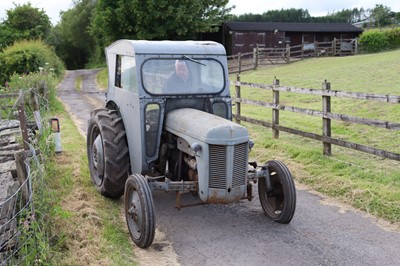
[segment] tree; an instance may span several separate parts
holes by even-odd
[[[359,8],[355,8],[351,9],[342,9],[341,11],[333,12],[327,15],[326,17],[329,17],[333,19],[338,22],[353,23],[361,21],[365,18],[366,14],[365,15],[365,11],[363,8],[357,9]]]
[[[381,4],[376,4],[374,8],[370,10],[370,15],[375,21],[375,23],[377,27],[381,27],[386,26],[391,24],[391,12],[392,14],[390,7],[385,6]]]
[[[232,8],[227,8],[228,0],[149,0],[145,1],[139,0],[99,0],[97,6],[91,29],[98,43],[103,47],[118,39],[124,38],[133,39],[144,39],[155,40],[170,39],[175,40],[192,38],[196,38],[196,33],[216,31],[219,24],[225,19]]]
[[[95,48],[95,42],[93,38],[90,34],[89,28],[95,9],[97,1],[95,0],[78,0],[74,2],[74,7],[61,13],[61,20],[57,26],[53,30],[51,36],[51,43],[55,46],[57,55],[66,63],[68,69],[72,69],[83,68],[88,62]]]
[[[18,40],[29,39],[40,39],[45,40],[48,36],[50,32],[51,27],[51,23],[49,18],[43,9],[41,11],[37,8],[32,7],[30,3],[26,3],[28,4],[18,5],[14,4],[15,8],[6,11],[7,15],[5,20],[0,27],[0,43],[3,48],[9,45]]]
[[[291,9],[272,10],[265,12],[262,14],[255,14],[247,13],[243,15],[235,16],[231,19],[234,21],[245,22],[303,22],[307,21],[311,18],[308,10],[291,8]]]

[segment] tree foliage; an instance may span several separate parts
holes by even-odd
[[[95,49],[95,45],[94,38],[91,36],[89,28],[93,14],[94,14],[95,8],[97,1],[95,0],[82,0],[74,2],[74,7],[66,11],[61,13],[61,21],[53,30],[51,36],[51,42],[60,58],[63,60],[69,69],[83,68],[88,62],[90,57]]]
[[[28,39],[40,39],[45,40],[48,36],[50,32],[51,28],[51,24],[50,20],[48,16],[43,9],[41,11],[37,8],[32,7],[31,3],[28,2],[27,4],[19,5],[13,4],[15,5],[14,9],[7,10],[5,15],[7,15],[5,20],[0,26],[0,41],[1,49],[19,40]]]
[[[232,17],[232,21],[245,22],[305,22],[310,19],[310,15],[308,11],[309,10],[291,8],[291,9],[272,10],[265,12],[262,14],[256,14],[248,13],[241,15]]]
[[[13,73],[22,74],[26,74],[39,71],[40,68],[52,68],[57,75],[63,71],[64,67],[61,61],[55,54],[53,49],[40,40],[28,40],[26,41],[19,41],[5,48],[1,54],[0,52],[0,80],[1,84],[8,80]]]
[[[233,16],[232,20],[240,22],[322,22],[331,23],[335,22],[350,23],[358,21],[363,18],[365,13],[363,8],[359,9],[358,8],[350,9],[344,9],[341,11],[331,13],[326,16],[318,17],[312,17],[307,9],[301,9],[289,8],[291,9],[272,10],[265,12],[262,14],[255,14],[249,13],[242,15],[237,16]]]
[[[227,16],[231,8],[226,7],[228,0],[151,0],[144,1],[139,0],[98,0],[97,6],[91,29],[99,44],[103,47],[118,39],[124,38],[133,39],[143,39],[156,40],[169,39],[176,40],[190,38],[194,38],[196,33],[201,32],[211,32],[217,30],[216,26],[222,22]]]
[[[366,11],[362,8],[354,8],[352,9],[342,9],[341,11],[333,12],[327,15],[326,17],[329,17],[337,21],[337,22],[352,23],[358,22],[363,20],[367,16]]]
[[[391,18],[393,15],[391,11],[390,7],[385,6],[381,4],[376,4],[374,8],[370,10],[370,16],[374,19],[375,23],[375,26],[380,27],[386,26],[391,24]]]

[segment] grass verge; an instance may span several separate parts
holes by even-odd
[[[108,75],[107,68],[104,68],[100,70],[96,77],[96,80],[98,85],[102,90],[106,91],[108,86]]]
[[[121,217],[121,201],[112,201],[101,196],[95,190],[91,182],[87,161],[85,139],[79,134],[75,125],[66,112],[62,111],[52,114],[59,118],[62,130],[62,152],[46,162],[49,179],[49,188],[52,192],[54,211],[53,215],[54,225],[53,232],[57,232],[64,236],[65,241],[59,250],[55,250],[50,264],[57,265],[135,265],[133,250],[127,234],[126,226]]]
[[[78,76],[75,81],[75,88],[77,91],[81,91],[82,89],[82,76]]]

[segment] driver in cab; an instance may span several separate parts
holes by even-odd
[[[167,91],[172,91],[176,92],[180,91],[184,91],[191,87],[192,83],[192,78],[188,67],[185,61],[180,60],[176,60],[175,63],[175,70],[167,79],[164,85],[164,90]]]

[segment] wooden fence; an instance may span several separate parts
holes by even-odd
[[[335,39],[330,42],[318,42],[303,44],[295,46],[289,46],[278,48],[262,48],[258,47],[253,49],[253,52],[244,53],[228,56],[229,73],[240,73],[244,71],[256,69],[260,65],[266,65],[287,64],[291,62],[300,60],[311,57],[330,56],[337,56],[354,55],[358,53],[359,48],[358,39]]]
[[[235,114],[233,115],[237,123],[244,121],[270,128],[272,128],[274,138],[279,138],[279,132],[282,131],[323,142],[323,155],[331,155],[331,144],[360,151],[390,159],[400,161],[400,154],[338,139],[331,137],[331,120],[335,120],[383,128],[390,130],[400,130],[400,123],[355,117],[343,114],[331,113],[331,97],[337,97],[400,104],[400,96],[338,91],[332,90],[329,82],[324,81],[322,90],[281,86],[279,84],[279,80],[274,80],[273,85],[269,85],[244,82],[240,82],[240,75],[237,75],[237,81],[234,82],[236,94],[234,99],[235,105]],[[281,110],[319,117],[322,117],[322,135],[320,135],[291,128],[280,125],[279,114]],[[301,94],[307,94],[322,96],[322,111],[282,105],[279,102],[280,92],[289,92]],[[248,104],[256,106],[267,107],[272,109],[272,122],[268,122],[244,116],[241,113],[241,104]],[[272,102],[270,103],[241,98],[241,86],[270,90],[272,93]]]

